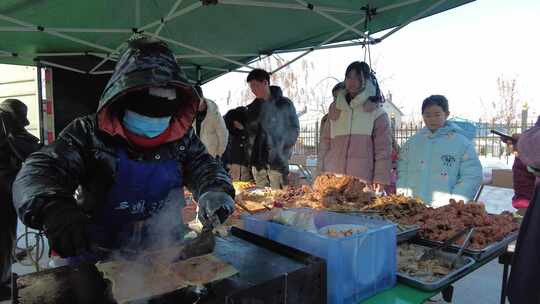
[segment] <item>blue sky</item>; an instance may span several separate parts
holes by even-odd
[[[540,108],[540,87],[537,73],[540,69],[540,38],[537,32],[540,28],[540,0],[479,0],[458,8],[412,23],[372,48],[372,57],[379,79],[383,79],[383,90],[392,92],[394,100],[406,114],[418,115],[421,102],[424,98],[432,94],[444,94],[449,99],[451,110],[455,115],[476,120],[490,111],[489,103],[497,98],[497,77],[502,76],[508,79],[516,78],[519,101],[527,101],[532,108],[532,113],[538,115]],[[315,75],[310,75],[314,83],[328,76],[342,78],[345,68],[350,62],[363,59],[363,51],[360,46],[340,49],[317,51],[304,58],[315,63],[316,67]],[[227,108],[224,101],[230,88],[233,94],[245,88],[245,74],[230,73],[204,86],[206,96],[217,101],[224,112]]]

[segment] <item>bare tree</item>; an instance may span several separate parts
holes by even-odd
[[[497,123],[508,125],[515,122],[518,118],[519,111],[520,107],[520,103],[518,97],[516,86],[516,82],[517,82],[515,78],[509,79],[505,79],[504,76],[499,76],[497,79],[497,83],[498,99],[493,101],[491,104],[493,110],[492,120]]]

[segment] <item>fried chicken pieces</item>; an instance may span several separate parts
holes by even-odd
[[[366,186],[366,184],[362,182],[357,178],[350,176],[338,176],[330,174],[325,174],[317,177],[311,189],[309,186],[303,186],[298,188],[290,187],[284,191],[277,191],[275,198],[275,205],[281,205],[287,207],[306,207],[318,209],[327,209],[343,211],[356,211],[365,206],[371,201],[373,194]]]
[[[480,203],[465,203],[461,201],[450,200],[450,204],[436,209],[431,208],[427,208],[413,216],[399,219],[399,222],[405,224],[415,224],[420,225],[422,229],[420,234],[423,238],[435,241],[444,241],[457,232],[467,227],[475,226],[475,231],[471,238],[471,242],[468,248],[475,250],[482,249],[493,243],[500,241],[509,234],[519,229],[519,225],[514,221],[511,213],[505,212],[499,215],[488,214],[485,210],[485,206]],[[463,237],[457,241],[458,245],[463,243]]]

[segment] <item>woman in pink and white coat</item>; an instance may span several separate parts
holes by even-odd
[[[381,191],[390,183],[391,161],[391,129],[388,116],[381,105],[384,100],[382,96],[376,78],[367,63],[355,61],[347,67],[345,75],[345,89],[339,92],[335,101],[330,106],[328,116],[330,124],[330,144],[324,156],[324,171],[358,177],[372,187],[376,191]]]

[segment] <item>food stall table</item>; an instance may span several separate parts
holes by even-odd
[[[397,283],[397,285],[393,288],[378,294],[360,303],[363,304],[378,304],[382,303],[393,304],[412,304],[423,303],[430,298],[436,295],[439,292],[430,292],[424,291],[405,285],[401,283]]]
[[[452,284],[480,268],[486,264],[499,257],[507,252],[507,248],[494,253],[488,257],[487,257],[482,260],[478,261],[467,270],[451,279],[449,283],[444,287],[438,290],[432,291],[423,291],[403,284],[398,282],[396,286],[378,294],[360,303],[362,304],[376,304],[380,303],[391,304],[419,304],[423,303],[430,298],[442,292],[445,299],[451,300],[453,291]]]

